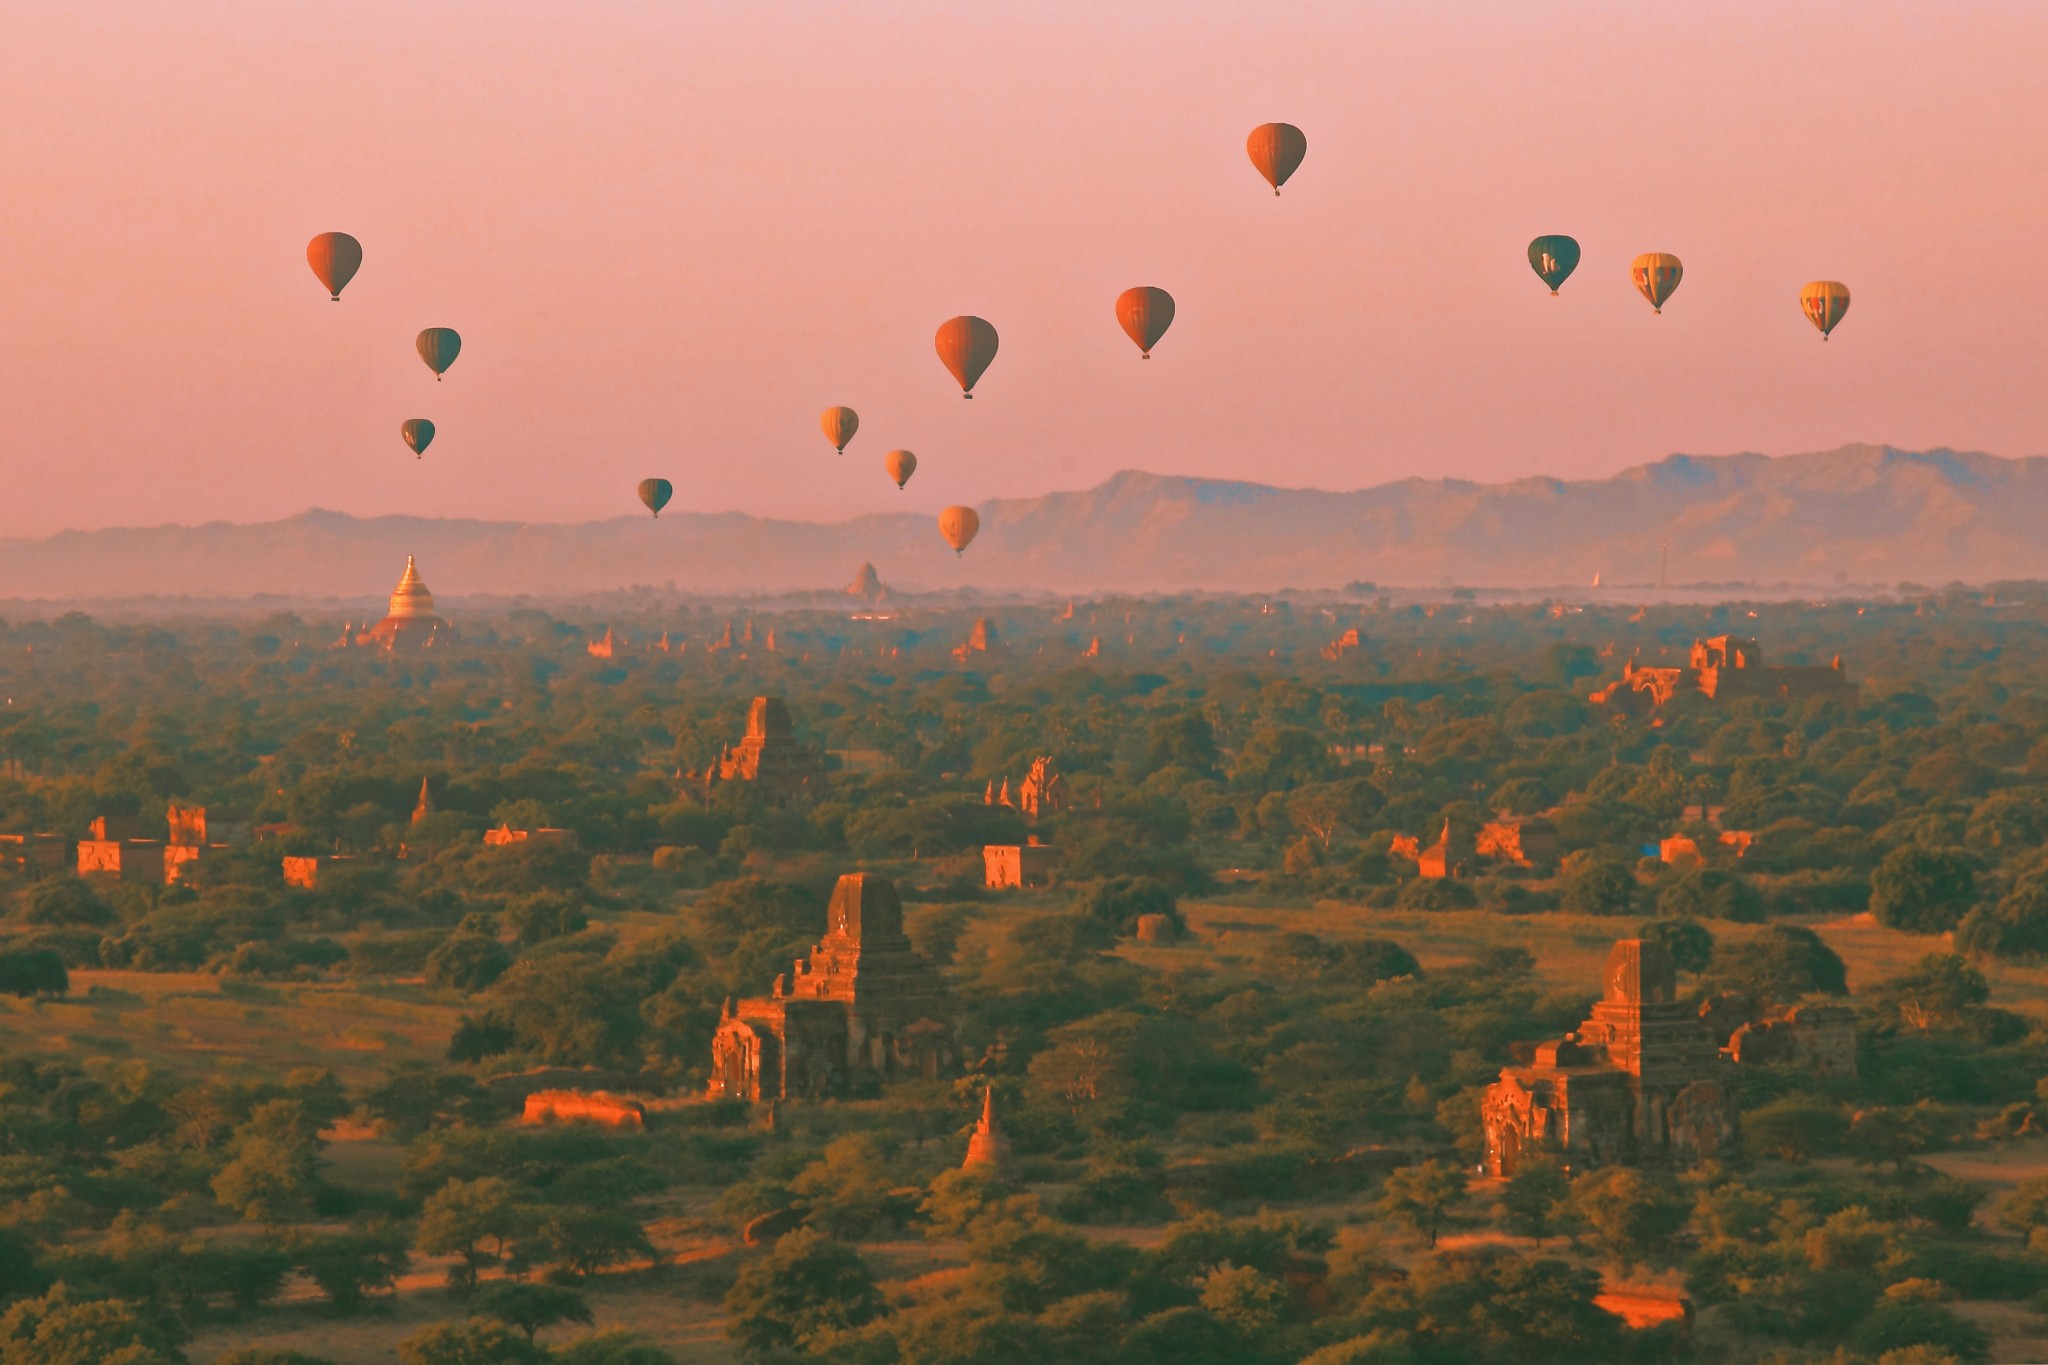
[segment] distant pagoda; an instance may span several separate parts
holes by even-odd
[[[980,1118],[970,1137],[963,1169],[991,1176],[1003,1174],[1009,1159],[1009,1144],[996,1122],[993,1107],[993,1086],[984,1089],[984,1104]]]
[[[374,626],[354,638],[357,645],[392,650],[422,648],[453,642],[457,637],[452,627],[438,616],[432,594],[418,573],[413,556],[408,556],[404,572],[390,597],[388,615]]]

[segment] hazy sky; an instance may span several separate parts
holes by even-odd
[[[337,510],[578,521],[630,511],[639,477],[673,479],[677,507],[825,517],[1087,486],[1124,467],[1340,488],[1419,477],[1595,476],[1674,452],[1800,451],[1856,440],[2047,452],[2048,4],[1717,1],[1713,4],[1024,0],[704,3],[193,0],[0,0],[0,534]],[[933,355],[935,326],[962,311],[993,321],[1003,349],[968,404]],[[1114,324],[1114,296],[1136,283],[1168,288],[1180,315],[1148,364]],[[1245,158],[1245,133],[1271,119],[1304,128],[1309,158],[1277,201]],[[304,265],[306,239],[330,228],[360,237],[367,263],[336,306]],[[1651,249],[1682,256],[1686,279],[1660,319],[1627,283],[1628,260]],[[1525,264],[1529,237],[1572,232],[1585,261],[1554,300]],[[1797,311],[1797,288],[1814,277],[1848,282],[1854,306],[1827,345]],[[426,325],[457,327],[465,350],[439,386],[412,349]],[[862,430],[841,459],[816,428],[827,404],[855,406]],[[416,464],[396,431],[412,415],[438,423],[437,444]],[[922,461],[907,494],[885,481],[880,457],[901,445]]]

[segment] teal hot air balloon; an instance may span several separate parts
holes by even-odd
[[[458,333],[453,328],[433,327],[421,331],[416,338],[416,348],[423,361],[434,371],[437,381],[454,362],[459,354],[462,342]]]
[[[657,518],[660,511],[671,499],[673,492],[672,484],[668,480],[659,478],[649,478],[641,481],[638,486],[638,497]]]
[[[406,445],[414,451],[416,458],[423,455],[424,451],[434,439],[436,432],[435,424],[427,419],[415,418],[404,421],[401,426],[401,435]]]
[[[1578,241],[1567,235],[1555,234],[1536,237],[1528,246],[1528,258],[1532,267],[1554,295],[1579,264],[1581,251]]]

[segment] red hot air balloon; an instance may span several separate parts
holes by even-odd
[[[359,270],[363,258],[362,247],[357,239],[344,232],[325,232],[313,237],[307,248],[308,263],[324,287],[329,290],[332,301],[338,302],[341,291]]]
[[[1125,290],[1117,299],[1116,312],[1119,324],[1141,350],[1141,359],[1149,359],[1149,350],[1155,346],[1171,324],[1175,314],[1174,299],[1164,290],[1156,287],[1144,286]]]
[[[1273,188],[1277,198],[1281,187],[1301,164],[1306,155],[1306,139],[1300,128],[1284,123],[1268,123],[1254,129],[1247,139],[1247,152],[1255,166]]]
[[[999,340],[996,329],[980,317],[962,315],[949,320],[938,329],[935,338],[935,347],[941,361],[960,385],[964,398],[972,399],[971,390],[996,356]]]

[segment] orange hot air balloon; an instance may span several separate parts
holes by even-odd
[[[435,437],[436,429],[432,421],[422,418],[406,419],[401,425],[401,436],[407,446],[415,451],[416,459],[423,455],[424,451]]]
[[[834,406],[825,410],[821,416],[821,428],[838,453],[843,454],[844,446],[848,444],[857,432],[859,421],[857,414],[850,407]]]
[[[331,300],[338,302],[340,293],[360,268],[363,256],[361,244],[350,234],[339,232],[326,232],[313,237],[307,248],[308,263],[324,287],[330,291]]]
[[[890,478],[902,489],[913,474],[917,466],[917,459],[913,452],[901,448],[887,453],[884,460],[885,468]]]
[[[453,364],[459,353],[462,343],[460,336],[453,328],[433,327],[421,331],[416,338],[416,348],[423,361],[434,371],[438,382],[445,371]]]
[[[650,478],[641,480],[637,488],[638,497],[656,518],[672,497],[673,487],[669,480],[659,478]]]
[[[1163,336],[1175,317],[1175,302],[1169,293],[1157,287],[1143,286],[1124,291],[1116,300],[1116,314],[1121,327],[1140,348],[1142,359],[1149,359],[1149,351]]]
[[[1803,286],[1800,293],[1800,301],[1803,312],[1820,331],[1824,341],[1847,312],[1850,302],[1850,293],[1846,285],[1833,281],[1814,281]]]
[[[1656,313],[1661,315],[1661,306],[1677,288],[1682,278],[1683,266],[1677,257],[1667,253],[1645,253],[1635,258],[1631,266],[1631,277],[1638,290],[1651,302]]]
[[[1306,139],[1300,128],[1284,123],[1267,123],[1254,129],[1247,139],[1247,151],[1254,165],[1274,189],[1275,197],[1279,196],[1280,188],[1301,164],[1306,155]]]
[[[972,399],[971,390],[995,357],[1000,340],[993,325],[978,317],[963,315],[949,320],[938,329],[935,338],[935,347],[942,362],[960,385],[965,398]]]
[[[958,555],[974,540],[979,528],[979,517],[974,509],[966,506],[949,506],[939,514],[938,523],[941,534]]]

